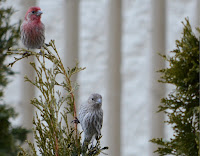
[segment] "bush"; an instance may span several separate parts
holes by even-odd
[[[160,101],[164,104],[159,106],[159,112],[163,111],[168,117],[167,123],[172,126],[174,133],[172,138],[168,141],[161,138],[153,139],[150,141],[159,145],[160,145],[155,152],[161,155],[165,155],[170,154],[174,155],[191,156],[196,156],[200,155],[199,145],[200,135],[199,115],[200,111],[199,100],[199,70],[200,72],[199,63],[199,38],[196,37],[192,31],[192,29],[188,19],[185,21],[183,31],[183,35],[181,39],[176,41],[176,49],[170,52],[174,54],[172,57],[162,56],[169,64],[169,68],[163,69],[158,72],[162,72],[161,80],[158,82],[172,84],[175,86],[175,90],[168,94],[168,98],[164,98]],[[200,33],[200,29],[197,28],[198,33]]]
[[[21,127],[13,127],[11,124],[10,120],[11,118],[15,118],[17,115],[14,110],[13,108],[8,106],[3,99],[4,94],[4,90],[8,83],[8,75],[12,75],[14,74],[4,63],[4,62],[7,56],[6,53],[9,47],[15,46],[19,40],[20,22],[16,24],[11,25],[10,23],[10,19],[14,12],[13,8],[9,7],[9,8],[0,7],[0,126],[1,124],[0,133],[0,155],[3,156],[15,156],[19,150],[18,146],[22,144],[25,140],[28,132],[27,130]],[[6,0],[0,0],[0,6],[2,6],[2,3],[6,2]]]

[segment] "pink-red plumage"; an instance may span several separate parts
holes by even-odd
[[[21,26],[21,37],[22,43],[23,43],[25,47],[32,49],[39,49],[43,46],[45,39],[45,27],[43,23],[41,21],[41,16],[42,12],[40,8],[38,7],[30,7],[27,12],[25,16],[24,20]]]

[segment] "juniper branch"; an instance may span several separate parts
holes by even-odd
[[[11,48],[7,53],[9,55],[17,55],[14,61],[8,65],[11,66],[27,57],[36,57],[37,64],[31,61],[30,64],[35,71],[36,72],[36,76],[34,80],[32,80],[25,76],[25,80],[33,85],[38,88],[41,94],[38,98],[34,98],[31,102],[39,111],[37,114],[37,111],[33,120],[34,128],[33,127],[34,136],[39,151],[41,155],[74,155],[78,156],[82,153],[81,142],[81,133],[78,133],[77,128],[77,123],[74,124],[74,127],[69,126],[68,121],[68,115],[72,115],[75,119],[77,118],[76,111],[76,106],[74,94],[77,88],[77,84],[72,84],[71,77],[86,68],[80,68],[77,62],[74,68],[69,68],[65,69],[61,59],[55,45],[53,39],[49,44],[49,48],[44,45],[44,49],[40,49],[40,53],[37,53],[30,50],[24,49],[15,49]],[[88,149],[86,156],[93,156],[98,155],[104,150],[108,147],[100,148],[100,141],[98,140],[95,146]],[[66,96],[62,98],[61,92],[54,87],[64,88],[66,92]],[[29,143],[29,146],[32,150],[32,154],[36,156],[36,151],[33,144]],[[61,75],[65,78],[63,82],[57,79],[57,75]],[[20,155],[26,156],[28,155],[26,151],[22,149]],[[66,102],[68,106],[63,110],[61,110],[61,106]],[[61,120],[65,120],[66,126],[61,125]],[[50,69],[47,65],[47,63],[52,65]],[[61,115],[61,119],[59,121],[59,115]]]
[[[46,146],[51,146],[46,144],[51,141],[55,146],[53,149],[55,150],[55,155],[58,156],[61,152],[59,151],[61,146],[59,145],[60,141],[59,134],[60,132],[61,122],[58,122],[58,113],[63,103],[66,101],[69,107],[67,112],[61,113],[67,125],[65,134],[67,135],[74,131],[74,130],[70,131],[67,121],[67,114],[73,113],[74,118],[76,118],[76,107],[75,102],[74,93],[76,86],[72,86],[71,79],[70,81],[71,76],[86,68],[80,68],[77,63],[75,68],[71,69],[68,68],[67,73],[63,64],[55,45],[53,39],[49,44],[52,50],[45,46],[44,45],[44,50],[40,50],[40,53],[37,53],[30,50],[24,49],[15,49],[11,48],[7,53],[9,55],[16,55],[22,57],[15,57],[15,60],[7,66],[12,66],[19,61],[23,60],[24,58],[32,56],[35,57],[39,64],[39,67],[33,62],[30,63],[33,68],[36,72],[36,77],[34,81],[25,76],[25,81],[29,82],[38,88],[43,95],[44,99],[40,95],[40,100],[36,99],[31,100],[31,103],[41,112],[41,116],[48,126],[48,128],[41,122],[36,112],[36,118],[33,123],[35,124],[36,128],[34,131],[37,142],[41,146],[40,151],[42,153],[49,153],[54,154],[47,150]],[[55,99],[55,91],[54,86],[57,86],[63,87],[67,91],[66,98],[61,97],[61,93],[58,91],[56,92],[59,99],[57,102]],[[65,82],[60,83],[56,81],[56,76],[61,73],[65,78]],[[75,132],[75,141],[77,142],[79,138],[77,132],[77,124],[74,125]],[[53,64],[53,68],[48,69],[46,63],[47,60]],[[52,131],[50,139],[45,139],[45,132],[49,134],[51,130]],[[35,151],[34,150],[33,146],[30,147]]]

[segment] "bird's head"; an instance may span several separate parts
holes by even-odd
[[[94,93],[95,94],[91,94],[88,100],[89,101],[87,102],[95,107],[101,107],[102,103],[102,96],[100,94]]]
[[[25,20],[32,21],[40,21],[41,17],[42,12],[43,13],[40,8],[41,7],[30,7],[27,12],[25,16]]]

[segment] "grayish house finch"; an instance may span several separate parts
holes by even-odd
[[[21,28],[21,40],[23,44],[24,44],[26,48],[35,49],[39,49],[43,46],[45,39],[45,34],[44,36],[45,31],[45,27],[43,23],[41,21],[41,14],[43,13],[39,7],[30,7],[27,12],[25,16],[25,18],[22,24],[20,30]]]
[[[101,131],[103,120],[102,100],[102,96],[100,94],[94,93],[95,94],[91,94],[87,102],[82,104],[80,108],[79,115],[79,120],[84,133],[84,139],[83,146],[88,145],[91,140],[94,136],[97,139],[100,134],[101,136]]]

